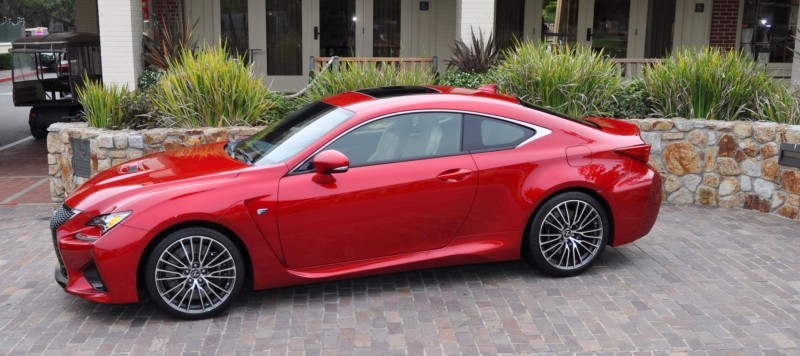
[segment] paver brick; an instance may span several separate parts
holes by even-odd
[[[0,229],[6,238],[0,253],[0,354],[231,354],[513,354],[559,354],[579,352],[590,354],[800,354],[800,223],[751,211],[665,205],[652,234],[633,244],[607,249],[604,257],[588,273],[574,278],[556,279],[542,275],[521,262],[512,262],[425,270],[257,292],[245,291],[229,311],[213,319],[190,322],[175,320],[157,311],[151,303],[114,306],[95,304],[63,293],[53,280],[54,257],[48,229],[50,204],[0,206]]]

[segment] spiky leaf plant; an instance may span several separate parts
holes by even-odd
[[[620,89],[620,73],[618,68],[603,56],[602,51],[594,51],[588,48],[566,46],[549,48],[542,44],[535,44],[531,42],[520,42],[516,49],[504,51],[505,59],[490,71],[489,76],[502,92],[515,95],[526,101],[549,108],[555,111],[574,117],[582,117],[605,114],[615,101],[615,96]]]
[[[429,85],[434,83],[435,77],[429,68],[415,67],[402,67],[389,63],[365,62],[349,62],[341,63],[338,68],[334,66],[324,70],[317,70],[313,75],[315,81],[305,94],[299,98],[302,102],[307,103],[315,101],[325,97],[349,91],[386,86],[413,85]]]
[[[483,32],[479,30],[477,38],[474,31],[471,29],[471,38],[468,44],[461,39],[457,40],[452,48],[452,54],[449,60],[447,60],[448,67],[456,67],[459,71],[467,73],[486,73],[496,64],[500,57],[500,53],[493,34],[489,35],[488,39],[484,40]]]

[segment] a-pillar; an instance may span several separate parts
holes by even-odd
[[[126,85],[130,91],[136,88],[137,79],[143,68],[142,51],[143,21],[141,0],[97,0],[98,18],[100,33],[103,82],[107,85]]]
[[[473,30],[477,38],[480,30],[483,34],[485,40],[494,30],[495,1],[479,0],[457,0],[457,17],[456,21],[457,31],[457,36],[469,44]]]

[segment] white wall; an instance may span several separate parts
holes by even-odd
[[[456,26],[457,30],[456,37],[462,39],[467,40],[471,38],[471,34],[473,30],[477,35],[479,30],[486,36],[494,31],[495,1],[489,0],[457,0],[456,7]]]
[[[142,53],[142,39],[143,27],[142,6],[140,0],[97,0],[99,29],[101,34],[101,51],[103,71],[103,82],[107,85],[126,85],[131,90],[135,89],[138,77],[143,68]]]

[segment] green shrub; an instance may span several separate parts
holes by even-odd
[[[756,93],[756,98],[757,108],[752,116],[757,119],[796,125],[800,123],[800,98],[798,95],[797,88],[790,88],[778,85],[772,93]]]
[[[616,94],[620,89],[620,73],[613,63],[604,59],[602,51],[596,52],[588,48],[564,46],[550,49],[546,45],[521,42],[516,49],[504,52],[505,59],[490,71],[489,76],[502,92],[513,94],[524,100],[573,117],[583,117],[602,114],[614,103]]]
[[[122,128],[124,116],[123,103],[128,92],[127,86],[117,86],[113,85],[105,86],[101,83],[92,81],[85,77],[83,87],[77,89],[79,101],[83,107],[83,115],[87,121],[90,127],[117,129]]]
[[[469,44],[460,39],[457,40],[452,48],[452,55],[448,61],[448,69],[455,67],[461,72],[470,73],[486,73],[496,64],[500,55],[493,33],[489,35],[488,39],[484,41],[483,33],[479,30],[478,38],[471,29],[471,39]]]
[[[475,89],[489,82],[488,76],[484,73],[464,72],[454,68],[449,68],[443,76],[439,80],[439,84],[447,86],[467,88],[471,88]]]
[[[12,54],[10,53],[1,53],[0,56],[0,70],[7,70],[12,69]]]
[[[299,98],[302,103],[309,103],[325,97],[353,90],[386,86],[413,85],[429,85],[434,83],[434,74],[429,69],[416,67],[400,68],[392,64],[368,62],[353,62],[341,63],[338,68],[332,66],[327,70],[318,70],[313,74],[314,82],[305,94]]]
[[[165,71],[161,69],[155,68],[146,68],[140,75],[137,82],[137,88],[141,90],[148,89],[154,86],[164,75]]]
[[[263,125],[269,123],[270,113],[275,106],[274,97],[253,74],[250,67],[237,60],[230,58],[223,47],[203,49],[194,54],[189,50],[184,50],[182,61],[172,61],[164,76],[153,89],[153,104],[164,126],[191,127],[216,127],[236,125]]]
[[[757,94],[763,97],[772,97],[776,90],[776,85],[771,77],[761,70],[755,62],[739,52],[722,50],[714,48],[707,48],[703,50],[684,49],[661,63],[643,71],[643,80],[647,93],[651,97],[655,115],[666,117],[704,118],[711,120],[737,120],[751,111],[756,118],[760,118],[761,114],[758,109]]]
[[[616,118],[639,119],[648,116],[652,110],[649,105],[649,101],[643,81],[639,78],[635,78],[631,80],[622,82],[620,90],[616,95],[614,101],[608,110],[608,114],[612,117]]]

